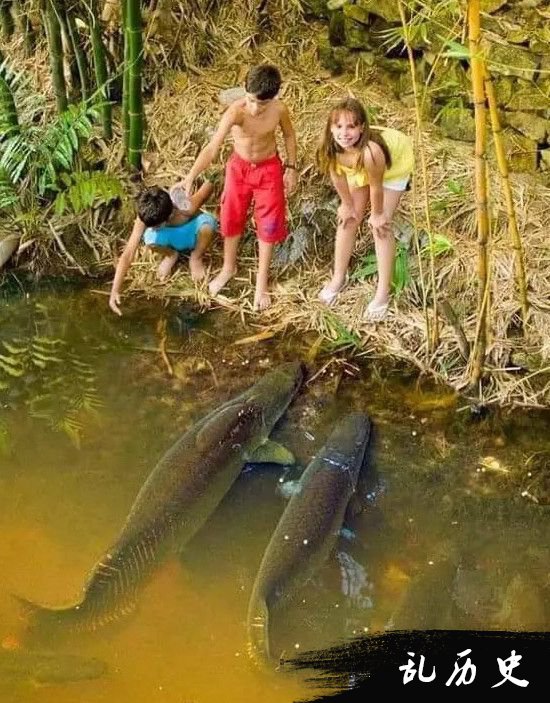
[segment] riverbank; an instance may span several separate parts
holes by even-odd
[[[298,136],[300,176],[299,189],[289,202],[291,238],[278,254],[272,307],[262,315],[251,312],[255,262],[253,231],[246,232],[239,274],[215,301],[209,297],[205,286],[194,287],[183,264],[168,283],[160,286],[155,277],[156,264],[151,254],[142,252],[129,273],[124,295],[139,293],[151,297],[183,298],[195,301],[203,309],[217,305],[251,322],[259,332],[268,334],[285,329],[318,333],[320,351],[401,360],[481,402],[538,407],[550,406],[550,364],[548,282],[550,278],[550,259],[546,242],[550,224],[550,190],[530,175],[514,174],[511,178],[519,230],[523,238],[531,308],[528,322],[521,328],[519,297],[514,282],[514,257],[507,231],[508,216],[495,162],[490,159],[491,271],[489,328],[485,379],[479,388],[469,389],[469,353],[477,338],[477,254],[472,145],[446,139],[431,124],[423,124],[412,191],[403,198],[398,225],[401,248],[398,287],[387,321],[377,325],[366,324],[361,317],[375,287],[371,240],[366,230],[360,238],[351,271],[351,283],[330,309],[317,301],[317,293],[330,274],[337,203],[330,185],[322,180],[314,166],[314,153],[330,105],[345,94],[352,94],[368,106],[372,122],[414,132],[415,112],[395,99],[383,76],[359,57],[340,78],[334,77],[320,64],[316,24],[304,22],[292,3],[274,23],[273,39],[257,41],[251,16],[237,16],[238,7],[227,8],[210,30],[210,59],[199,63],[199,38],[190,36],[185,71],[163,68],[160,53],[153,60],[162,77],[151,82],[146,109],[148,140],[143,158],[145,183],[168,185],[185,173],[218,122],[222,110],[217,99],[221,90],[240,84],[250,63],[269,60],[280,66],[284,81],[282,97],[289,106]],[[71,217],[70,223],[44,221],[21,241],[24,248],[40,240],[59,253],[66,267],[82,274],[94,270],[108,278],[129,231],[135,187],[126,180],[127,196],[118,212],[111,206],[105,216],[100,210]],[[120,174],[121,147],[107,147],[96,142],[106,171]],[[15,262],[35,271],[57,266],[59,258],[29,261],[24,254]],[[217,181],[216,197],[207,206],[215,211],[223,170],[219,164],[208,173]],[[221,264],[221,243],[218,238],[213,249],[210,276]],[[436,345],[431,344],[436,318],[439,335]],[[427,242],[428,214],[431,227],[432,246]],[[420,167],[423,153],[426,163],[425,175]],[[219,163],[228,156],[228,144]]]

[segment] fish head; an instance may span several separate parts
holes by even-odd
[[[250,401],[261,408],[267,435],[270,433],[272,428],[285,411],[303,383],[306,368],[299,362],[292,362],[278,366],[258,381],[250,391]]]
[[[331,434],[324,451],[325,456],[331,458],[331,463],[340,470],[349,472],[354,486],[356,485],[367,456],[367,449],[369,444],[371,429],[371,424],[368,416],[363,413],[349,413],[338,422]]]

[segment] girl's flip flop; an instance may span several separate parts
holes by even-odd
[[[382,321],[386,318],[388,311],[389,303],[381,304],[374,304],[372,300],[367,307],[366,312],[364,316],[364,320],[368,322],[378,322]]]
[[[332,289],[328,283],[323,287],[318,296],[319,300],[329,306],[333,304],[340,292],[342,292],[346,286],[348,282],[347,276],[346,279],[340,288],[336,290]]]

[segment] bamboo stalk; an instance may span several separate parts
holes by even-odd
[[[487,324],[489,303],[488,286],[488,270],[489,264],[487,246],[489,235],[487,192],[486,137],[486,118],[484,76],[484,63],[480,51],[480,0],[468,0],[468,11],[469,42],[475,117],[475,183],[478,243],[478,303],[477,307],[478,323],[477,335],[472,353],[472,360],[470,381],[472,386],[476,386],[481,378],[484,367],[487,339]]]
[[[516,284],[518,288],[524,326],[527,322],[529,307],[523,246],[518,228],[514,202],[509,177],[509,170],[503,142],[501,125],[492,77],[484,63],[484,78],[490,113],[494,145],[498,166],[502,180],[503,189],[505,197],[508,219],[508,226],[515,262]]]
[[[112,108],[107,90],[108,72],[105,47],[103,43],[102,33],[97,0],[92,0],[91,6],[89,23],[94,61],[94,66],[97,89],[101,92],[102,98],[102,103],[101,107],[102,117],[103,136],[109,142],[112,138]]]
[[[14,21],[12,13],[12,4],[11,0],[0,0],[0,24],[3,39],[7,41],[10,40],[14,32]]]
[[[425,150],[422,143],[421,118],[421,109],[419,99],[419,92],[416,77],[416,70],[413,53],[408,37],[408,27],[403,7],[402,0],[398,0],[398,7],[404,34],[404,38],[409,64],[413,90],[415,109],[415,129],[414,134],[415,152],[420,155],[422,175],[424,187],[424,207],[429,245],[429,258],[430,278],[433,302],[433,326],[430,326],[430,321],[427,312],[427,306],[425,302],[426,327],[428,346],[428,355],[431,355],[439,343],[438,294],[435,275],[435,264],[433,250],[433,238],[431,222],[430,207],[428,197],[428,186],[427,167]]]
[[[44,22],[46,29],[50,58],[50,65],[58,113],[63,113],[67,108],[68,104],[63,62],[63,50],[61,34],[61,29],[56,10],[54,6],[54,0],[45,0],[44,17]]]
[[[129,86],[129,68],[130,64],[129,53],[129,44],[126,31],[128,8],[128,0],[121,0],[123,24],[123,81],[122,104],[122,121],[123,143],[124,153],[128,155],[129,137],[129,110],[128,106]]]
[[[128,81],[128,114],[129,124],[128,161],[129,165],[137,169],[141,169],[141,158],[143,139],[143,110],[141,73],[143,58],[142,25],[140,0],[127,0],[126,27],[126,34],[125,39],[128,43],[129,74]]]
[[[68,26],[68,15],[64,0],[55,0],[55,8],[60,26],[62,35],[64,52],[64,60],[69,69],[70,79],[70,86],[69,99],[78,101],[80,99],[81,87],[80,76],[73,43],[70,36],[70,32]]]
[[[82,100],[87,100],[90,94],[90,89],[88,76],[89,70],[85,53],[82,47],[72,8],[67,10],[66,24],[68,33],[68,38],[71,44],[71,47],[74,54],[77,67]]]
[[[22,6],[22,0],[13,0],[13,10],[15,25],[18,32],[23,38],[23,44],[26,57],[33,54],[35,47],[35,33],[32,27],[28,14]]]
[[[0,142],[5,136],[10,136],[19,131],[19,124],[18,115],[13,95],[9,81],[9,70],[0,57]]]

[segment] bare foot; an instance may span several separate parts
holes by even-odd
[[[271,300],[269,292],[266,291],[262,292],[256,292],[254,299],[253,307],[254,311],[262,311],[268,308],[271,304]]]
[[[173,268],[178,258],[178,253],[176,250],[175,252],[164,257],[158,267],[157,272],[158,277],[160,281],[164,282],[169,278]]]
[[[206,274],[206,270],[201,256],[196,257],[191,253],[189,260],[189,265],[191,277],[193,281],[199,281],[203,279]]]
[[[228,271],[222,268],[218,275],[212,279],[208,286],[210,294],[213,296],[217,295],[221,290],[229,281],[236,273],[236,269],[228,270]]]

